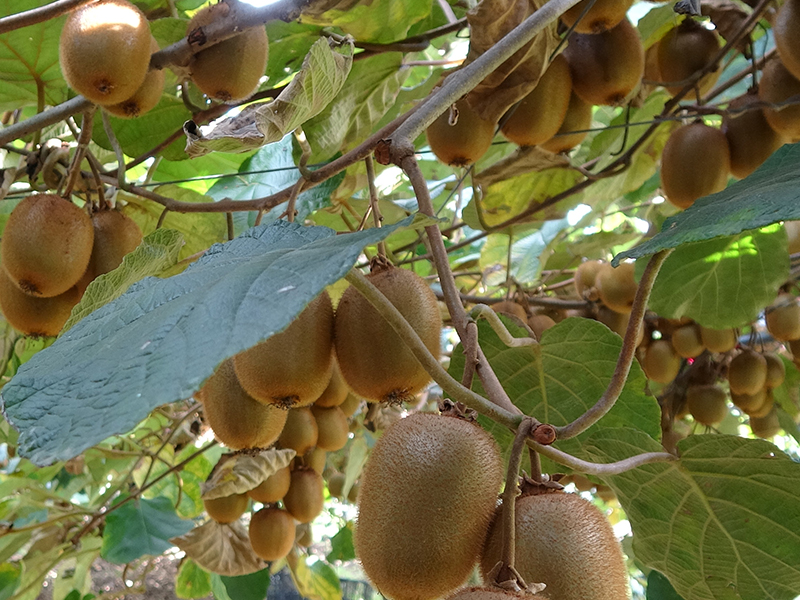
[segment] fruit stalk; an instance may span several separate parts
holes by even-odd
[[[87,150],[92,135],[94,115],[97,107],[93,105],[84,110],[80,134],[74,156],[69,168],[67,179],[63,194],[63,197],[69,199],[73,189],[81,172],[80,166]]]
[[[377,190],[375,184],[375,170],[372,155],[368,155],[365,160],[370,198],[370,204],[367,213],[371,212],[373,217],[373,222],[376,229],[381,227],[383,218],[379,208]],[[378,252],[378,256],[382,257],[386,257],[386,246],[384,241],[380,241],[377,246]],[[365,219],[369,216],[365,214]]]

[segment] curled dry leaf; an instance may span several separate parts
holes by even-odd
[[[553,22],[502,64],[466,96],[470,106],[485,120],[497,122],[510,107],[532,91],[547,66],[547,60],[558,44],[559,39],[556,33],[556,22]],[[544,0],[484,0],[466,14],[470,27],[470,46],[465,65],[474,61],[544,4]]]
[[[725,40],[731,40],[740,32],[745,21],[748,19],[749,15],[740,5],[735,3],[731,0],[702,0],[701,5],[702,16],[709,16],[716,29],[717,33]],[[751,37],[749,33],[743,37],[736,45],[737,50],[741,51],[746,57],[749,57]]]
[[[510,155],[477,174],[475,178],[476,182],[484,187],[500,181],[503,181],[522,174],[541,171],[546,169],[559,167],[566,168],[570,166],[569,159],[564,155],[552,153],[537,146],[530,146],[526,147],[520,147]]]
[[[202,498],[207,500],[244,493],[256,487],[277,471],[287,466],[295,455],[295,451],[290,449],[269,449],[255,456],[250,456],[243,454],[235,455],[223,463],[219,463],[208,480],[201,485]]]
[[[169,540],[182,550],[194,561],[205,570],[224,576],[239,576],[254,573],[266,567],[267,563],[256,556],[251,547],[248,532],[244,525],[238,521],[228,524],[220,524],[213,520],[209,520],[204,524],[191,530],[186,534]]]

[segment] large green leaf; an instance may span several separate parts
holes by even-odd
[[[178,598],[189,599],[202,598],[211,593],[211,583],[210,574],[190,559],[186,559],[181,566],[176,579],[175,593]]]
[[[431,14],[431,0],[405,0],[401,2],[394,0],[373,0],[368,3],[349,3],[345,9],[332,9],[317,17],[304,17],[304,21],[325,25],[336,25],[359,41],[378,43],[388,43],[402,39],[413,25]]]
[[[681,596],[677,594],[667,578],[658,571],[654,570],[647,576],[647,600],[684,600]]]
[[[672,318],[687,316],[707,327],[719,329],[742,326],[755,320],[762,309],[773,301],[780,287],[789,277],[789,258],[786,248],[786,235],[782,227],[775,225],[762,230],[750,231],[729,237],[723,237],[681,246],[670,255],[661,268],[651,295],[649,307],[662,316]]]
[[[269,58],[266,73],[270,85],[276,84],[301,67],[304,58],[312,46],[320,38],[322,27],[315,26],[293,22],[288,23],[278,20],[266,23],[266,29],[269,40]]]
[[[219,363],[282,330],[324,287],[341,279],[355,263],[363,248],[412,223],[413,217],[395,225],[337,237],[330,228],[302,226],[281,221],[254,229],[229,243],[216,245],[183,273],[167,279],[148,278],[133,285],[124,295],[84,318],[48,348],[35,355],[1,391],[6,417],[20,431],[19,452],[39,465],[72,457],[110,435],[130,430],[156,406],[188,397],[198,389]]]
[[[754,173],[743,180],[734,183],[723,191],[697,200],[691,207],[665,221],[661,232],[646,242],[615,257],[614,264],[623,258],[637,258],[669,248],[674,248],[686,243],[708,240],[716,237],[736,235],[747,230],[756,229],[781,221],[800,219],[800,205],[797,201],[797,188],[800,181],[800,144],[784,145],[776,152]]]
[[[228,594],[232,600],[262,600],[266,598],[268,589],[270,584],[270,576],[269,569],[263,569],[259,571],[251,574],[233,577],[225,576],[220,576],[220,579]]]

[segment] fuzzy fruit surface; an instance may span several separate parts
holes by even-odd
[[[0,251],[3,267],[12,280],[23,292],[40,297],[53,297],[64,293],[77,284],[87,267],[91,256],[94,234],[91,221],[87,213],[71,202],[53,194],[37,194],[26,197],[13,210],[9,217],[0,242]]]
[[[2,268],[0,268],[0,309],[7,322],[18,331],[29,336],[38,337],[56,336],[61,330],[71,314],[72,308],[81,300],[81,294],[76,286],[59,295],[46,298],[32,296],[24,293],[16,286]]]
[[[730,166],[731,172],[737,179],[743,179],[756,170],[776,150],[784,143],[781,136],[771,128],[763,112],[760,108],[746,111],[739,114],[729,114],[724,117],[721,129],[728,141],[730,152]],[[728,106],[733,110],[744,109],[759,101],[758,95],[754,93],[748,93],[731,101]]]
[[[237,494],[208,500],[203,500],[205,510],[211,518],[218,522],[223,524],[232,522],[240,518],[247,509],[249,501],[247,494]]]
[[[714,31],[707,29],[691,18],[686,18],[680,25],[667,32],[657,45],[658,64],[660,79],[665,83],[673,83],[678,85],[665,86],[671,95],[675,95],[685,87],[686,83],[679,83],[688,79],[698,71],[708,67],[720,49],[719,39]],[[703,76],[698,83],[701,95],[709,91],[717,80],[721,72],[720,66]]]
[[[353,391],[367,400],[396,402],[408,399],[423,389],[431,380],[429,375],[390,325],[355,288],[349,287],[338,304],[335,321],[335,336],[336,352],[344,379]],[[427,348],[435,357],[439,357],[442,322],[435,295],[425,281],[413,272],[399,268],[392,267],[371,272],[367,277],[401,313],[418,334]]]
[[[476,563],[496,505],[496,499],[503,477],[499,449],[490,435],[477,425],[458,418],[425,413],[416,413],[392,425],[375,445],[363,472],[358,498],[359,516],[354,538],[356,553],[367,575],[380,592],[392,600],[431,600],[445,595],[464,583]]]
[[[686,394],[687,407],[694,419],[701,424],[708,426],[713,426],[719,424],[728,415],[727,395],[723,389],[716,385],[697,385],[688,387]]]
[[[765,102],[775,104],[782,104],[791,98],[800,94],[800,81],[791,74],[780,60],[774,59],[768,62],[762,71],[762,75],[759,85],[759,98]],[[794,104],[789,104],[780,108],[781,109],[765,107],[763,111],[765,117],[771,127],[782,136],[785,141],[794,143],[800,140],[800,105]]]
[[[737,342],[736,332],[732,329],[727,329],[719,330],[706,328],[701,326],[700,330],[702,343],[711,352],[721,353],[730,351],[736,346]]]
[[[426,130],[426,134],[429,146],[438,159],[444,163],[453,166],[466,166],[478,160],[489,148],[494,137],[496,124],[480,118],[476,112],[471,109],[465,100],[456,101],[457,120],[454,125],[450,125],[451,109],[447,110],[434,121]]]
[[[625,18],[627,11],[632,4],[632,0],[597,0],[590,6],[585,14],[582,14],[590,4],[590,0],[583,0],[569,9],[560,17],[567,27],[571,27],[577,22],[574,29],[577,33],[592,34],[601,33],[616,26]]]
[[[523,592],[516,592],[496,587],[470,587],[459,590],[446,599],[448,600],[548,600],[548,597],[542,593],[533,595]]]
[[[775,42],[781,62],[794,77],[800,79],[800,34],[800,3],[796,0],[787,0],[780,7],[772,25]]]
[[[288,512],[282,509],[271,507],[267,507],[258,511],[252,516],[249,526],[249,535],[251,547],[257,556],[266,561],[273,561],[278,560],[288,555],[292,548],[295,538],[295,527],[294,520]]]
[[[286,466],[271,475],[257,486],[247,492],[248,496],[255,501],[265,504],[275,503],[284,497],[289,488],[291,479],[290,468]]]
[[[671,343],[663,338],[652,342],[646,349],[642,367],[648,379],[660,383],[665,384],[673,381],[679,372],[682,362],[681,358],[674,350]]]
[[[320,449],[333,452],[339,450],[345,446],[349,437],[349,426],[347,417],[339,407],[323,408],[325,407],[312,406],[311,411],[317,424],[318,434],[316,445]]]
[[[591,127],[593,105],[584,101],[572,90],[566,115],[556,135],[543,143],[539,147],[554,153],[564,152],[573,148],[581,143],[589,133],[585,131]]]
[[[759,353],[749,349],[746,349],[731,360],[728,371],[728,379],[731,393],[755,395],[760,390],[765,387],[767,375],[767,363],[765,358]]]
[[[102,210],[92,214],[91,219],[94,232],[94,240],[89,263],[78,286],[85,290],[89,283],[99,276],[115,269],[121,264],[124,256],[136,249],[143,239],[142,232],[137,223],[118,210]]]
[[[146,113],[156,106],[163,95],[166,75],[164,69],[154,69],[148,71],[143,82],[133,95],[118,104],[108,105],[103,108],[114,116],[127,119],[134,118]],[[160,49],[156,40],[152,36],[150,54],[157,53]]]
[[[332,366],[332,371],[330,380],[327,386],[321,395],[314,402],[315,406],[329,408],[342,405],[350,392],[350,391],[342,375],[338,364],[338,360],[334,358]]]
[[[628,600],[630,596],[627,570],[619,543],[608,520],[594,505],[575,494],[558,492],[534,496],[524,496],[517,499],[515,512],[516,536],[515,566],[526,582],[542,582],[548,585],[544,591],[551,600]],[[498,508],[486,545],[480,567],[484,578],[501,558],[502,508]]]
[[[622,263],[616,268],[609,263],[604,263],[598,269],[595,284],[600,300],[609,308],[619,313],[630,313],[635,295],[638,287],[634,277],[634,263]]]
[[[324,504],[324,482],[320,474],[312,469],[298,469],[291,472],[291,480],[289,489],[283,499],[286,510],[300,523],[308,523],[314,520],[322,511]]]
[[[294,449],[298,456],[302,456],[316,446],[319,433],[317,423],[309,407],[300,407],[286,411],[287,415],[286,421],[283,430],[278,438],[278,443],[279,447],[284,448]]]

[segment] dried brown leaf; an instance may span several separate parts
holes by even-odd
[[[205,570],[225,576],[237,576],[250,574],[262,570],[268,564],[256,556],[251,547],[248,533],[243,524],[237,521],[229,524],[220,524],[212,519],[204,524],[191,530],[187,534],[169,540],[185,552],[187,556],[193,560]]]
[[[535,146],[519,148],[513,153],[477,174],[475,178],[476,182],[482,186],[487,186],[526,173],[541,171],[549,168],[560,167],[568,168],[570,164],[569,159],[561,154],[556,154]]]
[[[730,0],[703,0],[701,4],[702,15],[709,17],[715,26],[717,31],[723,39],[728,40],[732,39],[738,34],[749,15],[740,5],[736,4]],[[736,45],[737,49],[743,52],[749,52],[750,36],[746,34]]]
[[[250,456],[243,454],[238,454],[218,465],[209,479],[201,485],[202,498],[206,500],[244,493],[256,487],[274,473],[287,466],[295,455],[295,451],[290,449],[269,449],[255,456]]]

